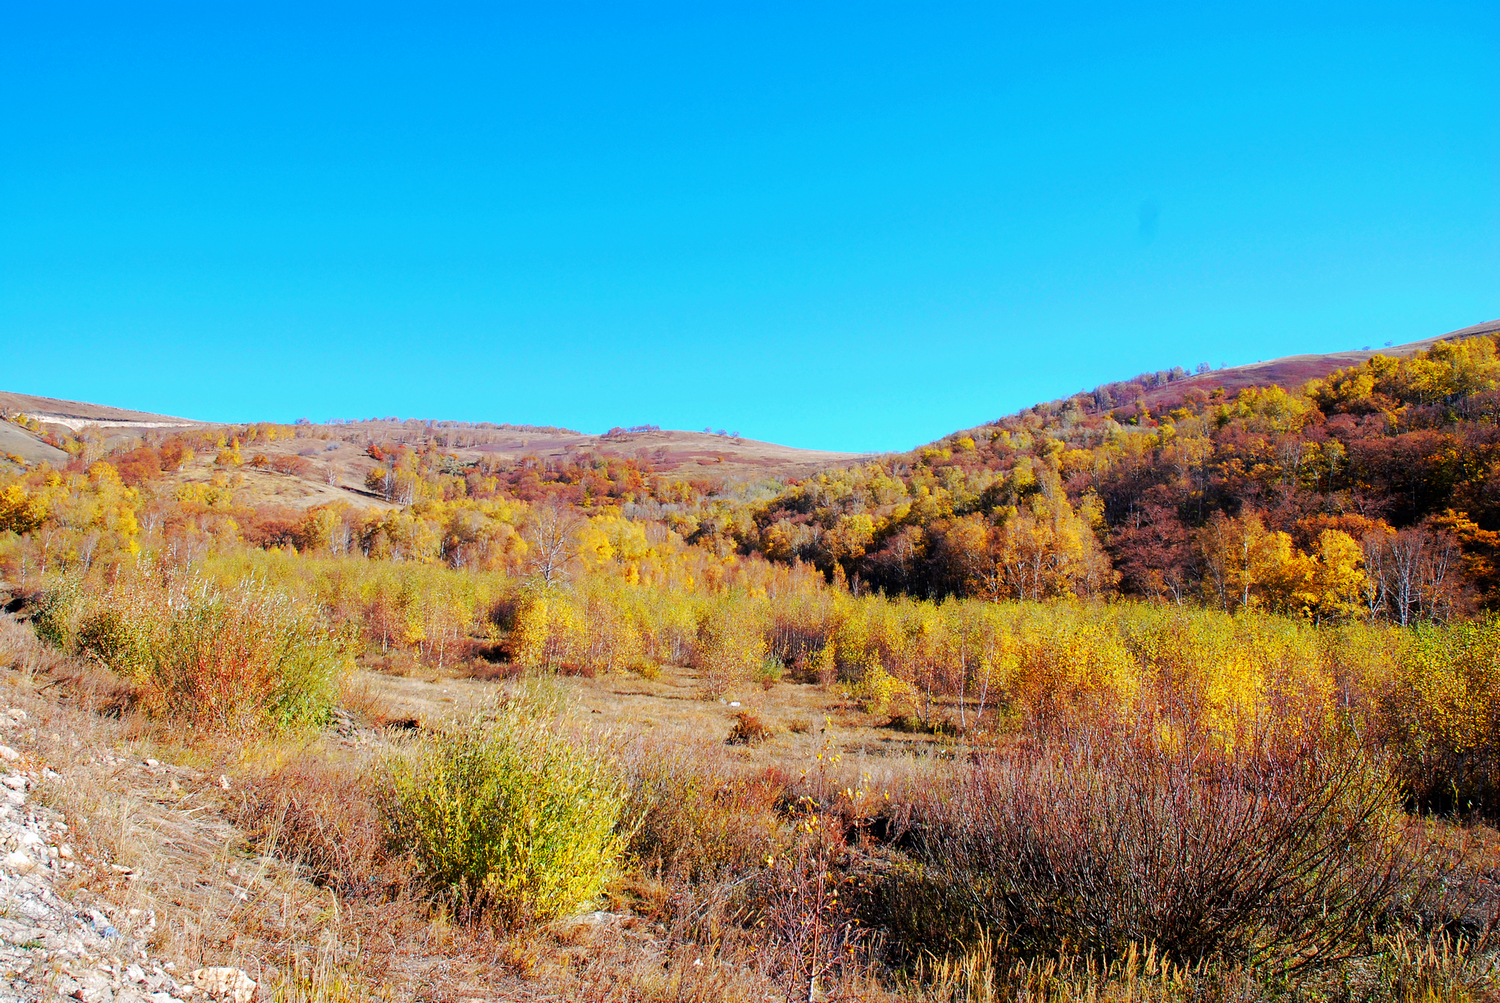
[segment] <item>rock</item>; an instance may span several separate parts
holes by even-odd
[[[213,999],[226,1001],[231,1000],[235,1003],[248,1003],[254,997],[257,985],[245,972],[238,968],[226,966],[218,966],[195,970],[192,975],[195,987]]]
[[[0,759],[11,762],[18,761],[21,757],[20,753],[8,746],[0,745]]]
[[[114,995],[111,979],[106,975],[98,971],[81,972],[77,977],[77,981],[80,985],[80,989],[72,995],[87,1003],[113,1003]]]
[[[10,774],[0,779],[0,783],[14,790],[23,791],[27,789],[29,782],[28,778],[22,774]]]
[[[0,858],[0,867],[22,874],[28,873],[37,868],[38,864],[31,856],[20,850],[15,850]]]

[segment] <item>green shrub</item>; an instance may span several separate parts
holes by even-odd
[[[75,582],[65,579],[36,596],[31,606],[31,626],[41,640],[55,647],[69,651],[73,645],[78,591]]]
[[[761,667],[756,673],[756,679],[765,689],[769,689],[782,680],[785,673],[785,666],[781,659],[773,654],[767,654],[762,660]]]
[[[150,637],[144,625],[127,617],[118,609],[105,609],[94,612],[83,619],[78,628],[75,645],[79,653],[93,657],[122,676],[131,677],[139,675],[150,662],[151,654]]]
[[[1395,752],[1414,806],[1444,813],[1482,813],[1492,818],[1500,815],[1500,618],[1492,615],[1478,621],[1445,627],[1424,624],[1409,633],[1398,671],[1389,680],[1378,704],[1384,744]]]
[[[390,793],[386,806],[387,826],[397,846],[413,855],[421,875],[435,896],[463,916],[484,915],[511,926],[546,920],[580,909],[599,893],[625,843],[616,830],[626,794],[614,770],[601,755],[562,738],[551,725],[509,708],[494,720],[474,719],[427,737],[390,762]]]

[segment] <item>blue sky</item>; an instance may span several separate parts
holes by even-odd
[[[1428,337],[1500,315],[1500,4],[1486,3],[1338,4],[684,4],[4,5],[0,61],[0,388],[219,420],[394,416],[560,424],[592,432],[626,424],[723,428],[791,445],[850,450],[900,449],[1084,387],[1174,365],[1223,364]]]

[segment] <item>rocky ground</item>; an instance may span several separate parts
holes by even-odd
[[[80,866],[69,840],[69,823],[59,812],[36,803],[29,795],[41,783],[60,780],[61,775],[7,744],[0,748],[0,858],[0,1002],[74,999],[87,1003],[171,1003],[215,998],[245,1003],[254,997],[256,985],[238,968],[209,968],[179,974],[171,960],[157,965],[146,950],[157,921],[153,912],[115,907],[105,900],[73,901],[59,892],[59,885]],[[0,707],[0,732],[24,730],[28,716],[23,709]]]

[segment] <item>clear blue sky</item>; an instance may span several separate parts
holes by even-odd
[[[1454,2],[1317,4],[1281,4],[534,4],[4,4],[0,43],[0,388],[219,420],[397,416],[561,424],[592,432],[627,424],[722,428],[789,444],[856,451],[904,448],[1043,400],[1150,369],[1415,340],[1500,315],[1500,4]]]

